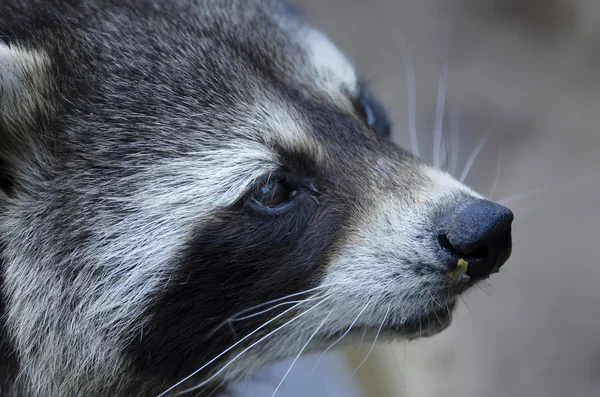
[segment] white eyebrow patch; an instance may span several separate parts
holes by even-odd
[[[45,54],[35,51],[29,51],[19,47],[0,44],[0,113],[6,123],[17,123],[32,116],[33,112],[43,106],[44,100],[44,94],[48,89],[49,82],[46,75],[46,68],[49,62]]]
[[[301,45],[305,48],[307,57],[313,70],[305,72],[309,75],[305,77],[313,79],[312,83],[315,84],[332,98],[339,100],[342,96],[346,102],[348,102],[347,93],[354,93],[357,88],[358,80],[356,72],[350,62],[338,48],[322,33],[313,29],[306,28],[299,31]]]
[[[265,92],[261,92],[259,96],[260,100],[249,107],[246,112],[249,116],[246,128],[252,128],[255,132],[260,134],[265,141],[282,146],[284,148],[293,152],[301,151],[317,161],[321,159],[323,155],[323,150],[320,144],[313,136],[310,131],[310,124],[304,119],[300,113],[291,106],[286,106],[286,102],[282,99],[278,99],[276,95],[269,95]]]

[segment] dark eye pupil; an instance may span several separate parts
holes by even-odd
[[[282,182],[278,181],[271,181],[259,187],[256,198],[260,203],[268,207],[272,207],[280,205],[290,199],[290,192],[286,186]]]

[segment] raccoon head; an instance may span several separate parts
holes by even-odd
[[[1,366],[14,368],[2,385],[9,395],[148,395],[194,389],[197,393],[248,375],[270,361],[329,346],[334,341],[351,342],[355,336],[414,338],[433,334],[447,327],[458,295],[497,270],[510,256],[512,212],[487,200],[446,173],[429,166],[389,140],[390,126],[383,108],[342,53],[288,5],[277,1],[217,0],[82,2],[20,0],[10,5],[0,18],[0,242],[3,312],[0,344],[13,353]]]

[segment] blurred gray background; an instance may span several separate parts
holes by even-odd
[[[445,58],[448,65],[446,126],[460,129],[458,176],[480,139],[488,133],[492,136],[475,161],[466,182],[484,195],[489,195],[495,179],[499,180],[492,199],[499,200],[532,191],[540,192],[506,204],[516,213],[513,256],[500,273],[465,297],[450,328],[438,336],[416,342],[378,347],[357,375],[366,396],[441,397],[600,396],[600,224],[600,54],[600,1],[588,0],[301,0],[311,19],[339,45],[363,73],[386,106],[395,125],[394,140],[410,149],[408,134],[408,93],[403,41],[409,49],[416,72],[416,114],[420,155],[432,162],[436,98],[440,74]],[[349,370],[361,361],[369,347],[348,350]]]

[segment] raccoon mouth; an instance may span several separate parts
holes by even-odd
[[[456,301],[452,301],[443,306],[437,306],[433,309],[415,316],[410,317],[398,323],[393,323],[388,326],[384,326],[383,330],[387,333],[393,333],[400,337],[410,340],[434,335],[446,329],[451,323],[454,310],[456,306]]]
[[[348,339],[344,338],[348,332],[339,332],[329,336],[325,342],[330,342],[334,340],[338,342],[343,339],[350,344],[358,341],[363,342],[366,334],[378,341],[383,341],[412,340],[435,335],[446,329],[451,323],[454,310],[456,306],[456,301],[450,301],[445,308],[439,307],[412,317],[404,319],[397,319],[390,320],[379,326],[357,327],[348,335]]]
[[[451,310],[450,311],[442,310],[440,310],[423,316],[416,321],[412,323],[412,326],[405,330],[405,334],[408,334],[407,339],[411,340],[423,337],[433,336],[449,327],[452,321],[453,314]]]

